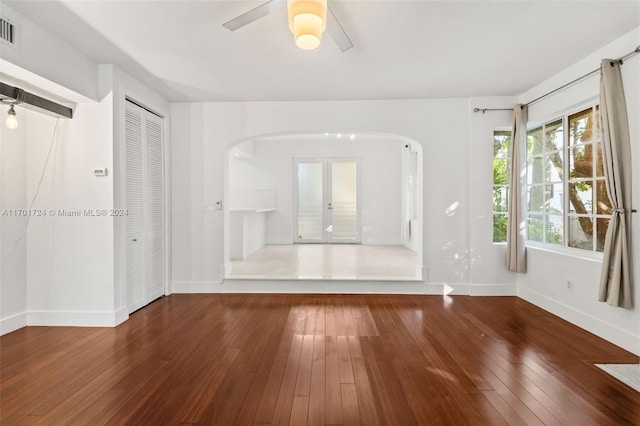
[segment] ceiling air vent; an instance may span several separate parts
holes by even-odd
[[[12,22],[4,18],[0,18],[0,39],[3,43],[14,47],[18,47],[18,27]]]

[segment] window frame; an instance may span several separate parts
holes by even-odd
[[[587,251],[598,252],[598,241],[597,237],[598,225],[598,219],[610,219],[612,214],[598,214],[597,182],[604,183],[605,179],[604,175],[599,177],[597,172],[598,158],[602,155],[598,149],[598,143],[602,150],[602,143],[599,124],[596,119],[596,110],[599,110],[599,104],[595,103],[590,107],[582,108],[574,113],[567,115],[567,132],[569,129],[569,118],[584,111],[588,108],[594,121],[594,125],[597,130],[596,135],[589,141],[585,143],[582,142],[571,145],[569,141],[570,134],[567,134],[566,151],[567,161],[565,163],[567,180],[566,187],[568,190],[571,183],[586,182],[591,182],[591,194],[592,198],[591,213],[587,214],[572,213],[570,210],[571,204],[570,197],[566,197],[565,204],[566,215],[565,226],[567,230],[567,247],[583,250],[588,250],[582,248],[570,246],[569,233],[569,228],[572,218],[586,217],[592,219],[593,223],[592,240],[592,249]],[[585,178],[571,179],[570,172],[570,153],[572,148],[585,147],[592,146],[592,163],[593,173],[590,178]]]
[[[492,132],[492,138],[495,139],[497,133],[509,133],[511,140],[511,142],[505,159],[507,163],[507,183],[503,185],[496,185],[492,177],[491,190],[492,204],[492,213],[491,217],[492,221],[492,236],[491,240],[492,244],[501,245],[505,245],[507,241],[495,241],[495,236],[493,227],[495,215],[500,215],[505,217],[508,222],[508,203],[511,186],[509,182],[509,178],[510,174],[512,157],[511,153],[513,148],[513,135],[512,128],[504,127],[495,127]],[[506,188],[507,199],[506,202],[506,211],[500,212],[494,209],[493,197],[496,186]],[[494,162],[497,158],[492,154],[492,170]]]
[[[565,219],[566,213],[565,198],[566,154],[565,150],[566,144],[566,131],[564,117],[560,116],[544,122],[535,126],[527,127],[525,142],[528,137],[531,130],[540,129],[543,140],[540,152],[530,157],[526,151],[526,146],[524,147],[525,151],[525,164],[527,171],[524,184],[526,189],[525,193],[530,196],[530,188],[536,187],[540,189],[543,196],[541,210],[537,210],[532,212],[529,209],[529,200],[527,197],[525,204],[527,208],[526,212],[527,230],[529,229],[529,216],[532,214],[542,219],[542,241],[534,240],[529,240],[529,233],[527,232],[527,241],[531,241],[542,244],[555,247],[562,246],[566,246]],[[562,161],[562,175],[559,180],[546,180],[546,171],[547,159],[554,154],[560,154]],[[562,211],[559,213],[551,211],[547,203],[549,201],[547,188],[555,186],[559,184],[562,185]],[[560,244],[552,243],[547,241],[547,224],[551,223],[548,218],[553,217],[559,217],[562,224],[562,232]],[[561,149],[551,149],[547,150],[545,142],[548,134],[548,126],[555,126],[562,129],[563,134],[562,145]],[[540,159],[542,168],[542,180],[539,182],[532,182],[529,185],[529,159]],[[560,126],[557,125],[559,121]]]
[[[592,212],[588,215],[584,215],[570,212],[571,203],[569,193],[569,182],[590,181],[594,183],[603,181],[605,177],[598,177],[596,169],[598,152],[597,147],[598,142],[602,143],[600,134],[593,138],[591,142],[570,145],[569,117],[588,109],[592,109],[592,114],[595,114],[595,110],[599,105],[599,98],[591,98],[591,99],[564,109],[555,114],[549,114],[539,120],[528,122],[526,130],[527,134],[531,130],[562,120],[563,138],[563,146],[561,151],[563,155],[563,208],[562,219],[563,227],[562,244],[555,244],[542,241],[530,240],[527,231],[526,246],[544,251],[555,252],[576,257],[594,260],[602,260],[603,252],[597,251],[597,219],[611,217],[611,215],[597,214],[597,197],[595,188],[592,184]],[[592,177],[587,179],[571,179],[569,175],[570,169],[570,149],[574,146],[585,146],[591,143],[595,151],[594,160],[594,172]],[[591,249],[569,246],[569,228],[571,218],[584,217],[589,217],[594,220],[593,243]],[[523,183],[526,188],[527,198],[529,193],[529,172],[528,167]],[[530,213],[527,199],[525,201],[527,222]],[[527,154],[525,144],[525,165],[530,158]],[[548,213],[542,212],[543,217]],[[544,149],[542,156],[544,160]],[[547,184],[543,182],[542,187]]]

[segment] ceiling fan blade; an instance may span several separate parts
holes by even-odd
[[[239,16],[224,23],[223,26],[229,30],[234,31],[265,16],[286,6],[286,1],[280,0],[269,0],[269,1]]]
[[[350,49],[354,46],[353,43],[337,19],[330,7],[327,7],[327,20],[326,31],[329,35],[336,43],[342,52],[344,52]]]

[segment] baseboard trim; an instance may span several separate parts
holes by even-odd
[[[7,334],[24,327],[27,326],[27,312],[23,312],[0,320],[0,336],[6,334]]]
[[[114,327],[123,321],[118,322],[122,317],[121,311],[31,311],[27,313],[27,326],[66,326],[89,327]]]
[[[589,314],[559,302],[528,287],[520,285],[518,288],[518,297],[531,303],[577,326],[635,354],[640,356],[640,337],[629,332],[597,318]]]
[[[304,280],[271,280],[249,279],[228,279],[223,281],[221,288],[221,293],[288,293],[311,294],[425,294],[425,282],[416,281],[408,282],[394,281],[326,280],[316,279]]]
[[[376,280],[377,279],[357,280],[292,279],[231,278],[220,282],[209,281],[205,282],[172,282],[172,294],[207,293],[266,293],[339,294],[411,294],[444,295],[499,296],[517,296],[516,286],[503,284],[450,284],[433,282],[427,283],[419,280],[411,281]]]
[[[517,286],[508,284],[470,284],[469,287],[468,294],[471,296],[517,296],[518,294]]]
[[[129,315],[128,311],[126,307],[124,307],[114,312],[115,313],[115,317],[114,326],[116,326],[122,323],[128,319]]]
[[[194,281],[192,282],[174,282],[171,284],[172,294],[181,294],[204,293],[221,293],[221,282],[215,281]]]
[[[517,288],[515,285],[501,284],[487,284],[443,283],[431,282],[427,284],[425,294],[434,295],[458,295],[481,296],[517,296]]]

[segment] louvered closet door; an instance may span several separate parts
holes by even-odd
[[[145,191],[146,259],[146,275],[147,303],[163,295],[164,291],[164,169],[163,146],[163,133],[162,118],[147,112],[145,118],[146,127],[145,138]]]
[[[125,118],[124,170],[125,192],[125,207],[128,211],[126,218],[125,232],[126,244],[125,270],[127,306],[130,313],[145,305],[144,282],[145,271],[144,204],[144,173],[143,162],[144,121],[144,109],[126,101]]]
[[[124,169],[125,207],[128,211],[126,218],[126,252],[125,269],[127,292],[127,305],[129,314],[164,294],[164,184],[163,123],[162,118],[130,102],[126,102],[125,117],[125,165]]]

